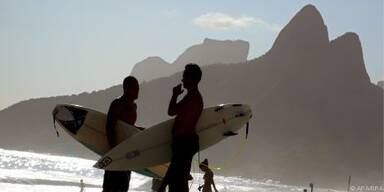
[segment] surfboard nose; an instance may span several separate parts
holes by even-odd
[[[246,104],[232,104],[231,106],[236,112],[235,117],[245,117],[249,119],[252,117],[252,111],[250,106]]]
[[[249,119],[252,118],[252,110],[250,106],[249,105],[245,105],[242,107],[244,107],[244,111],[246,114],[248,118],[249,116]]]
[[[52,112],[54,120],[60,123],[62,126],[64,128],[71,132],[71,133],[76,134],[77,132],[83,124],[85,120],[86,114],[87,116],[87,111],[79,108],[77,106],[69,105],[57,105]]]
[[[70,106],[62,105],[57,105],[52,112],[52,114],[55,120],[60,121],[70,121],[75,119],[71,112],[71,108]]]

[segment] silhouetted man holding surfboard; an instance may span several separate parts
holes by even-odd
[[[134,101],[138,98],[139,86],[138,82],[136,78],[132,76],[128,76],[128,77],[124,79],[123,86],[124,91],[123,95],[119,98],[115,99],[111,104],[108,112],[107,119],[106,130],[108,141],[110,148],[114,148],[117,144],[115,127],[117,120],[121,120],[131,125],[135,125],[137,117],[136,109],[137,109],[136,103]],[[103,188],[103,192],[124,192],[128,191],[131,171],[105,171],[104,177]]]
[[[195,64],[189,64],[185,66],[182,80],[183,86],[188,91],[184,98],[179,102],[177,102],[178,95],[183,94],[182,85],[180,84],[173,88],[173,94],[169,104],[168,113],[171,116],[176,116],[172,131],[172,158],[171,163],[160,187],[158,191],[161,192],[165,191],[166,186],[169,185],[169,192],[189,192],[188,183],[188,179],[190,175],[191,164],[193,156],[199,149],[199,141],[198,136],[196,133],[196,126],[203,109],[203,100],[198,88],[198,83],[200,82],[202,74],[200,67]]]

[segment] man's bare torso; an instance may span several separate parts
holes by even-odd
[[[177,105],[177,116],[176,116],[174,125],[173,130],[173,135],[176,137],[186,137],[191,136],[196,134],[196,126],[202,111],[203,107],[203,101],[200,93],[199,92],[196,92],[192,93],[188,93]]]

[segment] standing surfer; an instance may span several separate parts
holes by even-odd
[[[208,166],[208,159],[205,159],[204,161],[200,163],[199,167],[204,173],[203,180],[204,178],[204,183],[203,185],[198,187],[199,192],[202,188],[202,192],[212,192],[211,185],[212,185],[215,191],[215,192],[219,192],[218,191],[215,185],[213,177],[214,177],[214,175],[212,171]]]
[[[169,192],[189,192],[188,183],[188,179],[190,175],[191,164],[193,156],[199,149],[199,139],[196,133],[196,126],[203,109],[203,99],[198,88],[198,83],[200,82],[202,74],[200,67],[195,64],[186,64],[182,80],[183,86],[187,91],[187,93],[181,101],[177,103],[177,99],[183,92],[181,83],[173,88],[173,94],[168,109],[168,114],[171,116],[176,116],[172,131],[172,157],[170,165],[166,174],[158,191],[160,192],[164,192],[167,185],[169,186]]]
[[[124,92],[122,96],[114,100],[111,104],[108,113],[107,117],[106,130],[108,141],[110,148],[114,148],[117,144],[115,125],[116,127],[117,120],[121,120],[131,125],[135,125],[137,117],[136,111],[137,107],[135,100],[138,98],[139,86],[138,82],[136,78],[132,76],[129,76],[124,79],[123,84],[123,90]],[[128,191],[131,172],[129,171],[108,171],[106,170],[104,174],[103,192],[124,192]]]

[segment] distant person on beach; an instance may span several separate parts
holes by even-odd
[[[311,182],[309,185],[311,189],[311,192],[313,192],[314,186],[313,182],[312,184]]]
[[[215,185],[213,177],[214,177],[214,175],[212,171],[208,166],[208,159],[205,159],[204,161],[200,163],[199,167],[204,173],[203,180],[204,178],[204,183],[203,185],[198,187],[198,189],[200,192],[202,188],[202,192],[212,192],[211,185],[212,185],[215,191],[215,192],[219,192],[218,191]]]
[[[181,101],[177,103],[177,99],[183,92],[181,83],[173,88],[173,94],[168,109],[168,113],[171,117],[176,115],[174,124],[172,130],[172,157],[170,165],[166,174],[158,191],[160,192],[164,192],[168,184],[169,188],[169,192],[189,192],[188,181],[190,174],[192,159],[194,155],[199,149],[199,139],[196,133],[196,126],[203,109],[203,99],[198,88],[198,84],[201,80],[202,72],[200,68],[197,64],[187,64],[183,73],[182,82],[184,87],[187,91],[187,93]]]
[[[123,84],[123,95],[112,102],[109,109],[107,117],[106,130],[108,141],[110,148],[112,148],[118,145],[116,138],[116,132],[115,127],[117,120],[121,120],[131,125],[135,125],[137,117],[137,112],[136,114],[137,106],[135,100],[138,98],[139,86],[138,82],[136,78],[132,76],[129,76],[124,79]],[[124,192],[128,191],[131,172],[129,171],[105,171],[104,176],[103,188],[103,192]]]
[[[83,179],[81,179],[80,182],[80,192],[84,192],[85,185],[84,184]]]

